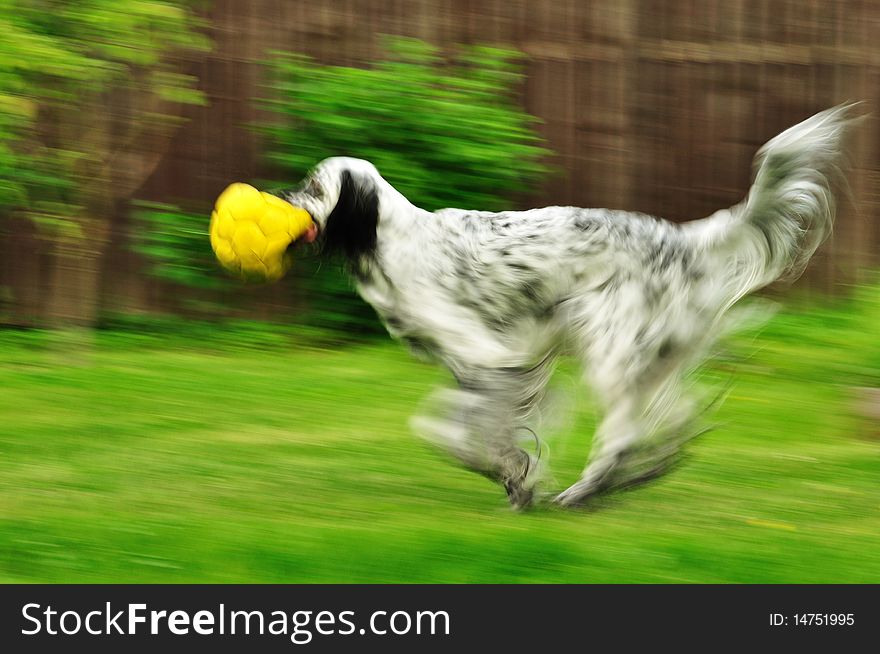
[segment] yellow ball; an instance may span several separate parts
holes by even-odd
[[[250,280],[276,281],[289,269],[290,259],[286,251],[291,242],[305,234],[313,225],[311,217],[308,212],[268,193],[262,192],[251,186],[243,183],[233,183],[222,192],[216,201],[209,228],[211,245],[217,258],[224,267],[239,277]]]

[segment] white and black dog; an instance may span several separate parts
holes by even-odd
[[[288,201],[310,211],[324,252],[340,252],[347,258],[361,296],[376,309],[391,334],[443,363],[453,373],[459,388],[442,393],[444,407],[440,414],[414,420],[421,434],[441,443],[464,464],[502,483],[513,507],[528,506],[539,476],[535,460],[518,443],[540,402],[558,354],[566,351],[578,358],[604,413],[582,478],[554,499],[561,505],[578,505],[596,492],[642,480],[661,472],[682,444],[692,405],[682,394],[682,375],[702,361],[719,333],[723,314],[743,296],[779,279],[796,277],[831,230],[835,207],[831,181],[840,173],[843,134],[852,119],[851,104],[821,112],[775,137],[757,152],[754,183],[743,202],[698,221],[678,224],[631,212],[558,206],[496,213],[447,208],[433,213],[415,207],[366,161],[338,156],[321,162]]]

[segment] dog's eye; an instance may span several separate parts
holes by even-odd
[[[317,199],[322,199],[324,195],[324,190],[320,183],[316,181],[313,177],[307,177],[300,181],[295,188],[290,189],[289,194],[304,194],[309,195]]]
[[[324,195],[323,187],[313,178],[308,180],[305,187],[304,192],[309,195],[317,199],[322,199]]]

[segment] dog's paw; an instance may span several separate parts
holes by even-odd
[[[524,510],[532,505],[535,499],[537,487],[543,478],[545,469],[539,457],[532,456],[521,450],[517,450],[518,461],[508,474],[499,479],[504,487],[511,505],[516,510]]]
[[[565,508],[575,508],[584,506],[593,497],[600,493],[604,489],[598,483],[581,480],[560,493],[553,499],[553,503]]]

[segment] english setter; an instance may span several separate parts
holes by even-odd
[[[433,213],[415,207],[366,161],[338,156],[321,162],[288,201],[309,211],[316,223],[323,252],[341,252],[349,263],[360,295],[375,308],[391,335],[442,362],[453,374],[459,388],[441,393],[442,410],[413,420],[418,432],[441,444],[464,464],[502,483],[514,508],[531,504],[539,475],[536,458],[520,447],[520,440],[542,398],[557,355],[567,351],[579,359],[603,412],[582,477],[554,499],[563,506],[578,505],[599,491],[633,483],[661,472],[684,441],[692,404],[683,393],[683,374],[700,363],[718,334],[724,313],[745,295],[783,277],[796,277],[831,229],[835,209],[831,182],[841,168],[842,137],[852,118],[851,104],[819,113],[775,137],[757,152],[754,183],[742,203],[684,225],[625,211],[554,206],[524,211],[487,212],[447,208]]]

